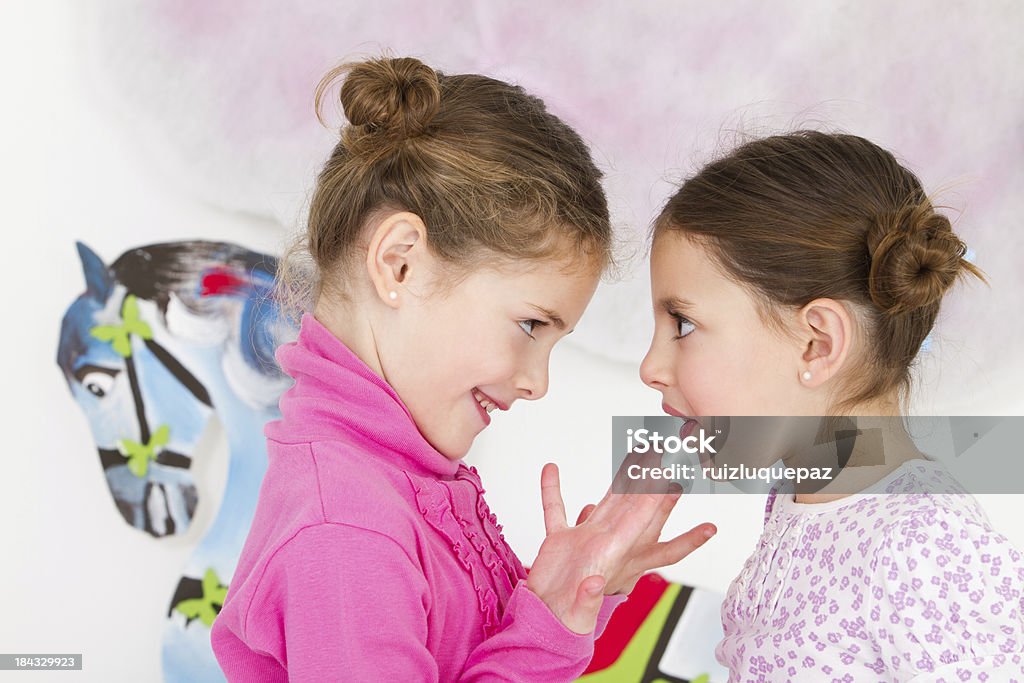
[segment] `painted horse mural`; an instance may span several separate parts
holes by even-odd
[[[57,359],[75,401],[86,416],[113,501],[128,525],[157,538],[183,534],[190,526],[200,501],[191,468],[201,437],[214,414],[221,421],[229,446],[228,476],[218,512],[193,551],[176,588],[167,586],[171,599],[162,642],[164,680],[196,682],[224,680],[210,649],[209,630],[222,604],[249,527],[267,460],[263,424],[279,416],[277,399],[292,381],[277,367],[273,354],[277,345],[296,335],[272,296],[277,259],[232,244],[207,241],[184,241],[149,245],[126,251],[109,266],[85,244],[77,243],[87,289],[68,308],[62,321]]]

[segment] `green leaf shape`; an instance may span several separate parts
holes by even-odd
[[[170,434],[170,430],[169,425],[163,424],[152,434],[148,445],[155,450],[155,446],[164,446],[169,442]]]
[[[140,478],[144,477],[148,471],[149,461],[156,459],[159,448],[167,444],[170,438],[170,427],[164,423],[151,436],[148,443],[144,444],[128,439],[122,439],[117,442],[117,446],[122,455],[127,459],[127,466],[134,475]]]
[[[127,295],[124,301],[122,309],[123,326],[130,334],[134,334],[145,340],[152,339],[153,335],[150,325],[139,318],[137,298],[133,295]]]
[[[119,355],[125,358],[131,355],[131,350],[130,341],[126,332],[122,326],[97,326],[90,329],[90,334],[94,337],[102,341],[110,342],[115,352]]]
[[[195,598],[181,601],[174,608],[183,614],[188,618],[193,619],[199,618],[206,627],[211,627],[216,615],[216,613],[208,602],[201,598]]]
[[[145,340],[152,339],[153,335],[152,330],[148,323],[140,319],[137,298],[133,295],[127,295],[122,306],[122,321],[120,325],[102,325],[91,328],[90,333],[93,337],[102,341],[110,342],[115,352],[125,358],[131,356],[131,335],[135,335]]]
[[[215,607],[223,606],[227,591],[227,586],[222,585],[216,573],[213,568],[207,568],[201,583],[204,597],[183,600],[176,605],[175,609],[190,619],[199,619],[206,627],[211,627],[218,613]]]

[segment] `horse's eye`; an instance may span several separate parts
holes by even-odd
[[[108,393],[114,381],[114,377],[104,372],[91,372],[82,377],[82,384],[89,392],[98,397],[103,397]]]

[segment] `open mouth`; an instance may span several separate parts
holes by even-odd
[[[499,407],[495,401],[475,388],[471,391],[474,397],[485,411],[489,414]]]
[[[662,411],[669,415],[680,418],[684,421],[679,431],[679,436],[682,440],[687,436],[691,435],[704,425],[696,418],[682,413],[670,405],[662,402]]]
[[[508,410],[508,406],[499,402],[476,388],[474,388],[471,393],[477,402],[478,409],[485,426],[489,424],[491,419],[489,414],[496,409],[503,410]]]
[[[663,412],[669,415],[682,418],[688,417],[684,415],[667,403],[663,402],[662,407]]]
[[[688,416],[683,414],[666,403],[662,404],[663,411],[668,414],[682,419],[683,423],[680,428],[678,434],[679,438],[684,441],[688,437],[698,432],[704,425],[694,417]],[[701,450],[698,454],[698,458],[703,468],[711,467],[714,463],[713,456]]]
[[[700,424],[696,419],[690,418],[684,418],[684,423],[680,428],[678,434],[680,439],[683,440],[687,437],[693,434],[700,428]]]

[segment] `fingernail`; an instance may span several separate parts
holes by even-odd
[[[715,535],[716,531],[716,529],[710,528],[705,528],[704,533],[705,539],[709,539]]]

